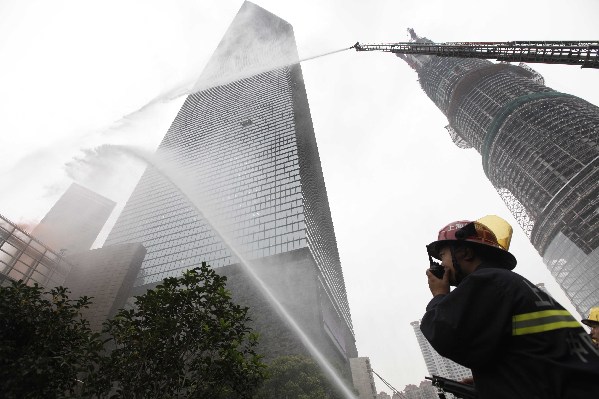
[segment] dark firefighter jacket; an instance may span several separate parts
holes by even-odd
[[[472,370],[478,399],[486,399],[555,399],[599,398],[599,353],[583,328],[560,304],[520,275],[507,270],[481,265],[448,294],[435,296],[429,303],[421,324],[421,331],[438,353]]]

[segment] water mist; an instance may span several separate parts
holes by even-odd
[[[236,247],[233,240],[216,224],[215,219],[203,205],[203,194],[197,187],[197,183],[192,181],[189,176],[178,172],[179,167],[165,157],[155,154],[151,154],[133,147],[110,145],[104,145],[102,153],[107,154],[111,150],[123,153],[140,160],[158,172],[178,190],[191,206],[193,206],[228,248],[233,256],[237,258],[254,285],[280,316],[291,328],[323,370],[329,379],[347,399],[355,399],[355,395],[345,384],[330,364],[287,310],[275,296],[272,291],[256,273],[251,264]]]
[[[137,115],[142,114],[156,104],[170,102],[182,97],[196,93],[200,91],[232,83],[233,82],[271,71],[308,61],[317,59],[345,51],[350,50],[351,47],[331,51],[324,53],[299,59],[278,59],[270,60],[270,62],[253,68],[247,68],[240,72],[227,74],[223,76],[214,76],[202,77],[192,82],[185,83],[171,89],[161,94],[138,109],[125,115],[119,120],[113,123],[114,126],[118,127],[133,119]]]

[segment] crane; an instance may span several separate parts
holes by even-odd
[[[430,55],[449,57],[494,59],[498,61],[534,63],[579,65],[583,68],[599,68],[599,41],[520,41],[498,42],[458,42],[434,43],[427,40],[426,42],[406,42],[375,44],[362,44],[358,42],[351,47],[358,51],[379,51],[403,54]]]

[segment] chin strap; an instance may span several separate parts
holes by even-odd
[[[456,285],[457,286],[460,284],[464,277],[461,266],[459,264],[455,255],[454,247],[453,245],[449,247],[451,255],[452,261],[452,263],[455,271],[455,275]]]

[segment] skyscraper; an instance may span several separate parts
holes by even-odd
[[[141,242],[148,251],[135,285],[140,289],[205,262],[217,269],[240,261],[220,237],[225,235],[245,258],[252,261],[271,258],[278,261],[266,261],[271,274],[283,273],[282,255],[298,253],[289,257],[309,273],[312,269],[322,297],[317,314],[331,338],[347,358],[356,355],[350,313],[327,195],[300,65],[296,63],[298,58],[292,26],[284,20],[249,2],[245,2],[225,34],[197,84],[199,91],[189,95],[156,152],[178,166],[176,171],[199,195],[191,201],[173,183],[175,178],[151,167],[145,172],[107,239],[107,244]],[[214,231],[206,215],[221,233]],[[303,263],[298,257],[310,260]]]
[[[460,365],[440,355],[431,345],[421,332],[419,320],[410,323],[413,328],[429,374],[439,376],[458,381],[472,376],[471,370]]]
[[[424,91],[447,117],[449,122],[447,129],[454,143],[461,148],[474,148],[481,154],[484,171],[526,233],[553,275],[582,315],[599,302],[599,108],[579,98],[547,88],[541,76],[529,67],[490,62],[485,60],[397,54],[418,72],[420,83]],[[431,42],[411,32],[413,41]]]
[[[115,206],[115,202],[77,184],[73,183],[32,231],[31,235],[35,237],[56,251],[69,254],[86,251],[90,249]]]

